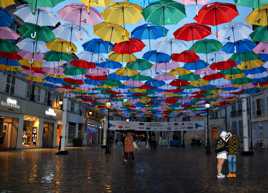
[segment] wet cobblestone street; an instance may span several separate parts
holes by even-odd
[[[116,150],[110,155],[106,156],[100,148],[82,148],[80,149],[71,149],[68,156],[55,156],[55,150],[31,150],[12,152],[0,152],[0,193],[43,193],[47,192],[52,193],[268,193],[268,152],[257,153],[252,157],[239,157],[238,175],[238,179],[229,179],[217,180],[215,176],[215,155],[207,156],[202,149],[191,149],[167,148],[159,149],[154,152],[147,150],[141,150],[136,153],[136,159],[134,163],[122,164],[121,150]]]

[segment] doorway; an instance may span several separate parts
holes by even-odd
[[[43,147],[46,148],[52,148],[53,146],[53,140],[54,134],[53,136],[54,131],[53,133],[54,127],[54,123],[46,122],[44,122],[43,135]]]
[[[15,149],[16,147],[17,140],[18,126],[18,120],[13,118],[5,117],[0,117],[0,149],[10,150],[11,149]]]

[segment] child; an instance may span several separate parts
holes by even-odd
[[[239,147],[239,141],[237,136],[236,135],[232,135],[232,136],[228,141],[228,166],[229,172],[227,176],[228,177],[230,178],[235,177],[233,178],[237,177],[236,172],[236,167],[237,155]]]

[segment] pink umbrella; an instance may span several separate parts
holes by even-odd
[[[260,42],[253,50],[255,53],[260,54],[268,54],[268,42]]]
[[[169,63],[158,63],[154,65],[156,73],[157,72],[160,72],[163,71],[161,72],[165,71],[165,72],[169,70],[170,70],[183,66],[182,63],[176,62],[171,62]]]
[[[93,69],[89,69],[87,74],[89,75],[96,76],[104,76],[108,74],[110,72],[108,70],[104,68],[97,67]]]
[[[125,81],[123,84],[127,86],[134,87],[139,87],[143,85],[143,82],[132,80],[127,80],[129,81]]]
[[[171,80],[175,79],[177,77],[168,74],[166,73],[158,75],[155,77],[155,79],[164,81]]]
[[[0,27],[0,39],[16,40],[20,37],[16,32],[11,29],[7,27]]]
[[[209,68],[205,68],[205,69],[196,70],[195,73],[196,74],[203,76],[205,76],[216,73],[218,72]]]
[[[18,53],[21,57],[26,59],[29,60],[42,61],[44,57],[44,54],[40,53],[36,52],[38,53],[34,53],[24,50],[20,50]]]
[[[94,25],[98,23],[102,22],[102,17],[100,13],[95,9],[91,7],[90,8],[88,11],[87,7],[83,4],[73,3],[75,4],[69,4],[60,9],[59,12],[60,17],[64,20],[80,26],[83,24],[87,24]]]

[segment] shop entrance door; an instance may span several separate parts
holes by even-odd
[[[0,149],[14,149],[16,148],[17,134],[17,129],[16,125],[15,120],[14,120],[10,118],[0,118]]]
[[[52,148],[53,146],[53,131],[54,125],[53,123],[45,122],[44,121],[43,137],[43,147],[46,148]]]

